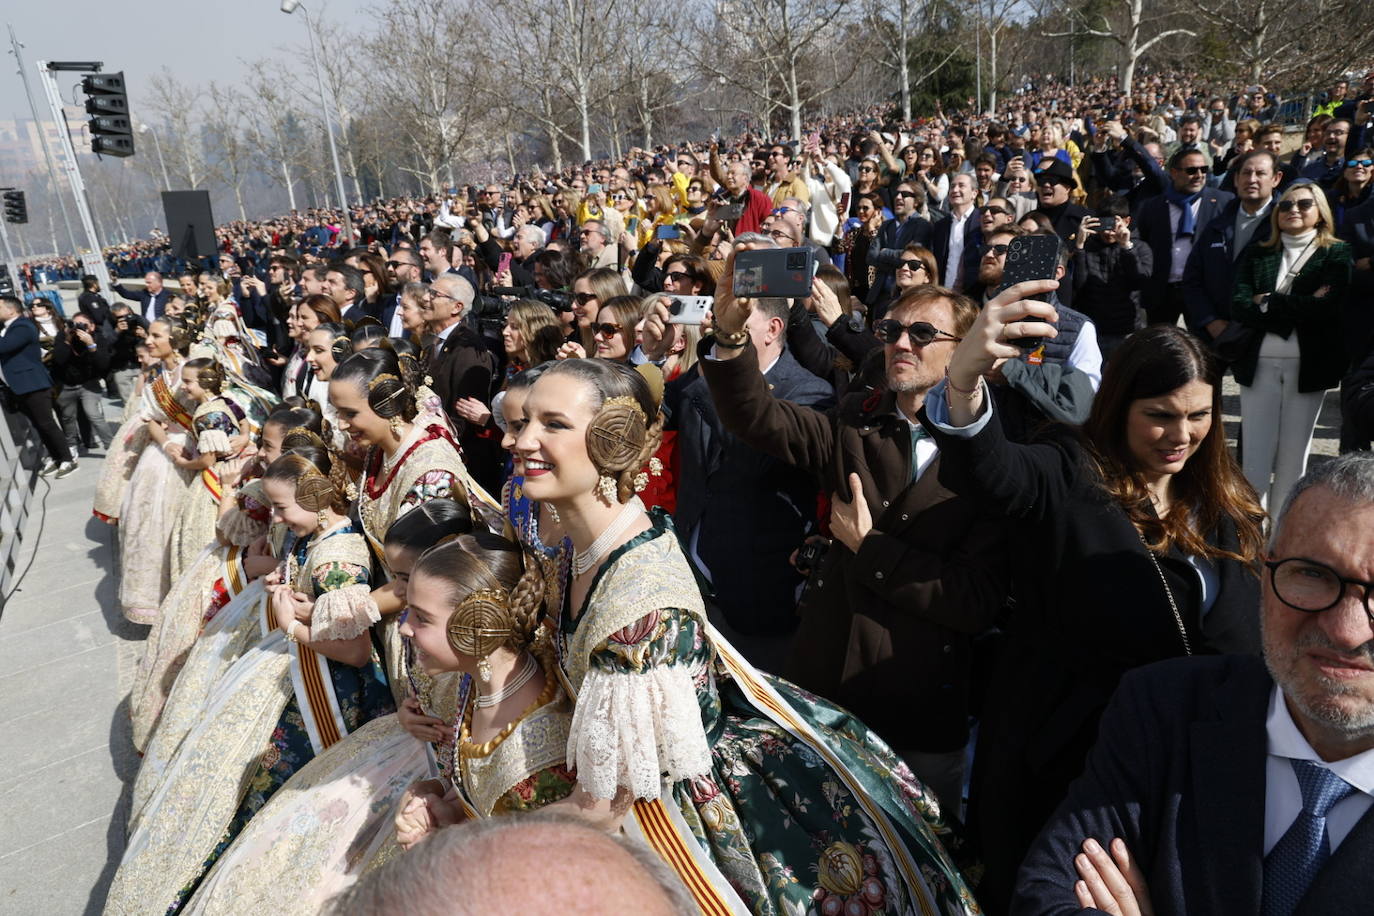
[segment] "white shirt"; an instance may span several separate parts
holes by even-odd
[[[911,476],[913,481],[919,479],[925,472],[938,455],[938,448],[934,439],[927,435],[919,437],[915,440],[912,460],[914,465],[915,473]],[[919,425],[917,421],[907,415],[898,408],[898,415],[905,421],[909,428]]]
[[[944,283],[948,288],[961,289],[964,284],[960,282],[959,272],[962,262],[965,241],[964,226],[977,209],[972,207],[962,216],[951,213],[952,224],[950,228],[949,246],[943,275]]]
[[[1247,213],[1244,206],[1238,206],[1234,226],[1234,235],[1232,255],[1233,261],[1238,261],[1239,257],[1254,235],[1260,223],[1267,218],[1275,199],[1272,195],[1253,216]]]
[[[1195,235],[1179,237],[1176,233],[1182,217],[1182,207],[1172,202],[1168,204],[1170,215],[1170,224],[1174,237],[1172,243],[1172,254],[1168,279],[1170,283],[1180,282],[1196,236],[1204,228],[1196,222],[1202,199],[1201,195],[1190,205],[1195,221]]]
[[[396,306],[393,313],[388,331],[388,336],[395,338],[403,337],[405,333],[401,320],[402,314],[402,306],[398,298]]]
[[[1323,762],[1294,723],[1279,686],[1274,686],[1266,719],[1267,746],[1264,839],[1263,851],[1267,855],[1292,824],[1302,809],[1301,789],[1289,759],[1308,760],[1328,769],[1359,790],[1332,807],[1327,816],[1326,825],[1332,851],[1336,849],[1374,802],[1374,749],[1339,761]]]

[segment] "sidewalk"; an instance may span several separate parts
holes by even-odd
[[[33,562],[0,613],[0,782],[0,914],[99,914],[124,846],[129,789],[139,762],[130,742],[127,696],[146,628],[127,623],[117,609],[112,529],[91,516],[91,503],[103,459],[95,455],[80,459],[80,470],[66,479],[38,482],[16,571]]]

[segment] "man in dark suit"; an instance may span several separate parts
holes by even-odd
[[[147,322],[151,322],[162,317],[167,303],[172,297],[172,292],[164,287],[162,274],[156,271],[150,271],[145,274],[145,290],[128,290],[121,284],[115,284],[112,290],[124,299],[138,303],[141,317]]]
[[[464,320],[475,299],[475,290],[466,279],[455,274],[446,274],[435,278],[421,310],[432,336],[424,352],[426,373],[456,431],[466,467],[491,494],[499,492],[502,456],[499,430],[491,421],[489,403],[498,367],[497,357],[487,348],[481,335]]]
[[[884,307],[892,295],[895,273],[905,248],[912,244],[930,247],[932,224],[916,212],[917,188],[909,182],[901,182],[894,190],[892,202],[894,218],[882,223],[869,249],[868,259],[877,267],[877,276],[869,292],[867,303],[870,307]]]
[[[715,306],[716,335],[703,343],[701,367],[723,426],[747,445],[807,471],[832,499],[830,525],[835,541],[810,576],[798,610],[801,619],[786,675],[807,688],[847,706],[884,736],[951,813],[959,811],[968,720],[973,637],[988,628],[1007,595],[1004,525],[939,485],[937,448],[915,420],[927,393],[943,376],[957,338],[969,329],[978,311],[974,302],[928,284],[905,293],[875,330],[884,336],[882,389],[851,393],[825,413],[772,397],[744,327],[750,308],[718,290]]]
[[[400,321],[400,298],[406,284],[423,282],[423,265],[419,254],[410,248],[400,248],[393,252],[386,264],[389,279],[395,292],[385,300],[379,317],[383,327],[387,328],[389,337],[404,337],[406,333]]]
[[[1270,235],[1270,214],[1280,177],[1274,156],[1261,148],[1245,154],[1235,168],[1237,197],[1225,205],[1218,214],[1202,228],[1187,260],[1182,281],[1186,323],[1195,333],[1203,334],[1215,345],[1230,323],[1230,308],[1237,264],[1246,247],[1266,241]]]
[[[1151,248],[1153,269],[1142,298],[1149,324],[1175,324],[1184,310],[1183,276],[1188,258],[1200,233],[1233,198],[1231,194],[1207,187],[1208,168],[1205,156],[1197,150],[1185,149],[1175,154],[1169,162],[1170,184],[1163,195],[1149,198],[1140,206],[1135,222],[1140,238]]]
[[[981,239],[979,228],[980,223],[974,203],[975,188],[973,176],[963,173],[951,178],[947,200],[950,212],[934,224],[929,246],[936,259],[942,285],[961,292],[974,284],[980,255]]]
[[[780,671],[796,627],[796,599],[802,579],[788,559],[815,529],[817,486],[808,471],[787,464],[740,441],[723,428],[706,381],[693,369],[667,384],[664,397],[666,428],[677,431],[677,500],[674,520],[696,565],[713,585],[712,611],[718,627],[758,668]],[[824,409],[834,397],[831,386],[803,368],[784,346],[790,308],[786,299],[759,299],[747,323],[760,370],[773,397]],[[645,321],[645,355],[659,359],[672,345],[678,329],[668,321],[668,308],[659,302]]]
[[[1041,833],[1021,867],[1012,913],[1027,916],[1077,913],[1084,907],[1131,913],[1143,902],[1162,914],[1339,914],[1368,912],[1374,886],[1374,695],[1374,458],[1349,454],[1313,468],[1297,485],[1277,525],[1261,598],[1265,660],[1242,656],[1179,659],[1142,668],[1124,677],[1102,722],[1085,770]]]
[[[39,472],[45,476],[55,473],[57,477],[66,477],[78,468],[53,411],[52,380],[43,365],[37,327],[31,319],[22,315],[22,304],[16,297],[0,295],[0,375],[14,394],[19,411],[30,420],[49,455]]]

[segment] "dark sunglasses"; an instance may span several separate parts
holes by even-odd
[[[665,274],[663,278],[666,281],[681,282],[692,279],[689,273],[682,271],[673,271]]]
[[[899,190],[894,193],[894,197],[901,198],[916,198],[917,195],[914,192],[910,191]]]
[[[1297,200],[1290,199],[1281,201],[1278,205],[1279,212],[1289,212],[1295,207],[1301,212],[1306,212],[1316,206],[1316,201],[1310,197],[1305,199]]]
[[[622,201],[631,199],[627,195],[618,193],[613,195],[612,196],[612,201]]]
[[[594,335],[598,334],[608,338],[620,333],[622,329],[622,325],[611,323],[593,323],[590,327]]]
[[[1208,168],[1204,165],[1202,166],[1180,167],[1177,170],[1192,176],[1207,174]]]
[[[1374,166],[1374,159],[1365,158],[1363,159],[1351,159],[1346,162],[1346,167],[1369,167]]]
[[[912,271],[921,270],[925,270],[925,264],[918,259],[901,259],[898,264]]]
[[[999,257],[1004,256],[1009,249],[1009,245],[1004,243],[985,245],[981,248],[983,254],[993,253]]]
[[[597,299],[597,295],[594,293],[575,293],[572,298],[578,305],[584,305]]]
[[[996,206],[988,205],[983,207],[983,212],[992,214],[1009,216],[1013,214],[1006,209]]]
[[[919,321],[906,326],[894,319],[883,319],[874,324],[874,333],[877,339],[887,344],[897,344],[903,335],[907,336],[913,346],[922,347],[942,338],[957,342],[963,339],[937,328],[928,322]]]
[[[793,211],[794,208],[786,207],[780,207],[772,210],[770,215],[775,216],[780,216]]]
[[[394,260],[385,261],[385,266],[392,269],[402,266],[412,266],[407,262]]]
[[[858,171],[863,172],[867,172],[872,173],[877,171],[873,167],[867,166],[861,166]]]

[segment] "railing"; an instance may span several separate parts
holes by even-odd
[[[0,614],[14,586],[16,564],[19,556],[24,531],[38,478],[37,471],[40,462],[38,441],[31,425],[19,415],[6,412],[5,423],[0,423]]]

